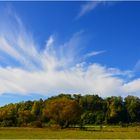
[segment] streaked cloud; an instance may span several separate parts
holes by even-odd
[[[106,52],[105,50],[100,50],[102,51],[93,51],[89,53],[86,54],[85,57],[86,58],[98,55]]]
[[[90,2],[86,2],[83,6],[82,4],[80,11],[77,16],[76,18],[78,19],[79,18],[85,15],[95,9],[102,1],[88,1]]]
[[[1,68],[0,71],[0,92],[1,94],[6,92],[9,93],[23,94],[27,95],[31,93],[39,93],[42,95],[47,95],[51,96],[53,94],[57,94],[62,92],[69,93],[84,93],[82,94],[91,93],[99,93],[103,96],[111,95],[116,93],[116,91],[120,92],[120,89],[123,82],[123,80],[112,76],[108,73],[106,68],[101,66],[98,64],[93,64],[89,66],[84,71],[84,67],[75,67],[70,69],[62,70],[58,71],[58,70],[45,71],[47,70],[40,71],[36,71],[34,72],[25,70],[18,68]]]
[[[135,72],[140,71],[140,60],[138,60],[135,65],[134,67],[134,71],[137,71]]]
[[[47,39],[45,49],[39,51],[38,48],[41,48],[35,42],[33,35],[26,30],[22,22],[18,16],[12,18],[13,22],[7,20],[4,24],[11,22],[10,27],[0,30],[0,55],[4,61],[5,66],[1,65],[0,68],[0,94],[9,93],[28,95],[32,93],[38,93],[36,94],[51,96],[55,94],[62,93],[76,93],[87,94],[94,93],[99,94],[102,96],[106,96],[124,94],[128,94],[131,92],[140,92],[139,84],[139,79],[134,79],[132,82],[129,78],[133,72],[130,70],[125,70],[123,71],[117,68],[112,68],[104,66],[98,63],[93,63],[89,64],[88,62],[82,61],[85,56],[89,57],[98,55],[106,51],[92,51],[86,54],[82,55],[81,51],[83,47],[83,39],[85,39],[83,32],[79,32],[75,33],[65,42],[62,44],[53,43],[56,41],[52,35]],[[13,29],[15,30],[9,30],[9,28]],[[130,80],[125,80],[128,78]]]
[[[48,40],[46,42],[46,47],[49,47],[53,44],[54,40],[53,36],[50,36]]]
[[[140,78],[133,80],[123,85],[125,86],[123,86],[124,92],[131,94],[133,93],[134,94],[135,94],[140,93]],[[139,95],[140,94],[138,94],[138,95]]]
[[[101,5],[106,6],[112,6],[118,2],[116,1],[106,1],[102,0],[104,1],[98,0],[96,1],[88,1],[84,3],[86,4],[81,5],[79,12],[76,17],[75,19],[78,19],[82,17],[96,9],[97,7]]]

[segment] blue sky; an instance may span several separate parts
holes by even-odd
[[[116,96],[120,95],[124,97],[130,94],[135,96],[139,96],[140,90],[140,26],[140,2],[106,2],[98,1],[88,2],[84,1],[78,2],[70,1],[72,2],[0,2],[0,106],[12,102],[18,102],[24,100],[32,100],[42,98],[44,99],[50,96],[56,95],[60,93],[65,93],[98,94],[103,97],[115,95]]]

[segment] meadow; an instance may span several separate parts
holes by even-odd
[[[109,127],[103,127],[101,130],[100,127],[96,127],[88,128],[87,130],[73,129],[61,129],[43,128],[5,128],[0,128],[0,139],[140,139],[140,127],[129,127],[125,128],[119,127],[113,127],[107,126]]]

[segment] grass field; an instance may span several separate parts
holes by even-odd
[[[93,128],[89,130],[85,131],[86,130],[82,130],[76,129],[78,130],[68,129],[62,129],[64,130],[59,129],[59,130],[43,128],[0,128],[0,139],[54,139],[52,138],[57,139],[140,139],[140,127],[130,127],[126,128],[116,127],[107,127],[100,130],[98,129],[100,128]]]

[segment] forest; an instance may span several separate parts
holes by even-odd
[[[84,128],[85,125],[117,125],[126,126],[134,124],[137,125],[140,123],[140,100],[139,98],[134,96],[130,96],[130,95],[124,98],[120,96],[113,96],[104,98],[100,97],[97,95],[90,95],[72,94],[74,95],[68,94],[59,94],[61,95],[53,96],[45,100],[40,99],[40,100],[29,101],[21,102],[13,104],[13,103],[0,107],[0,126],[3,127],[57,127],[61,128],[76,127]]]

